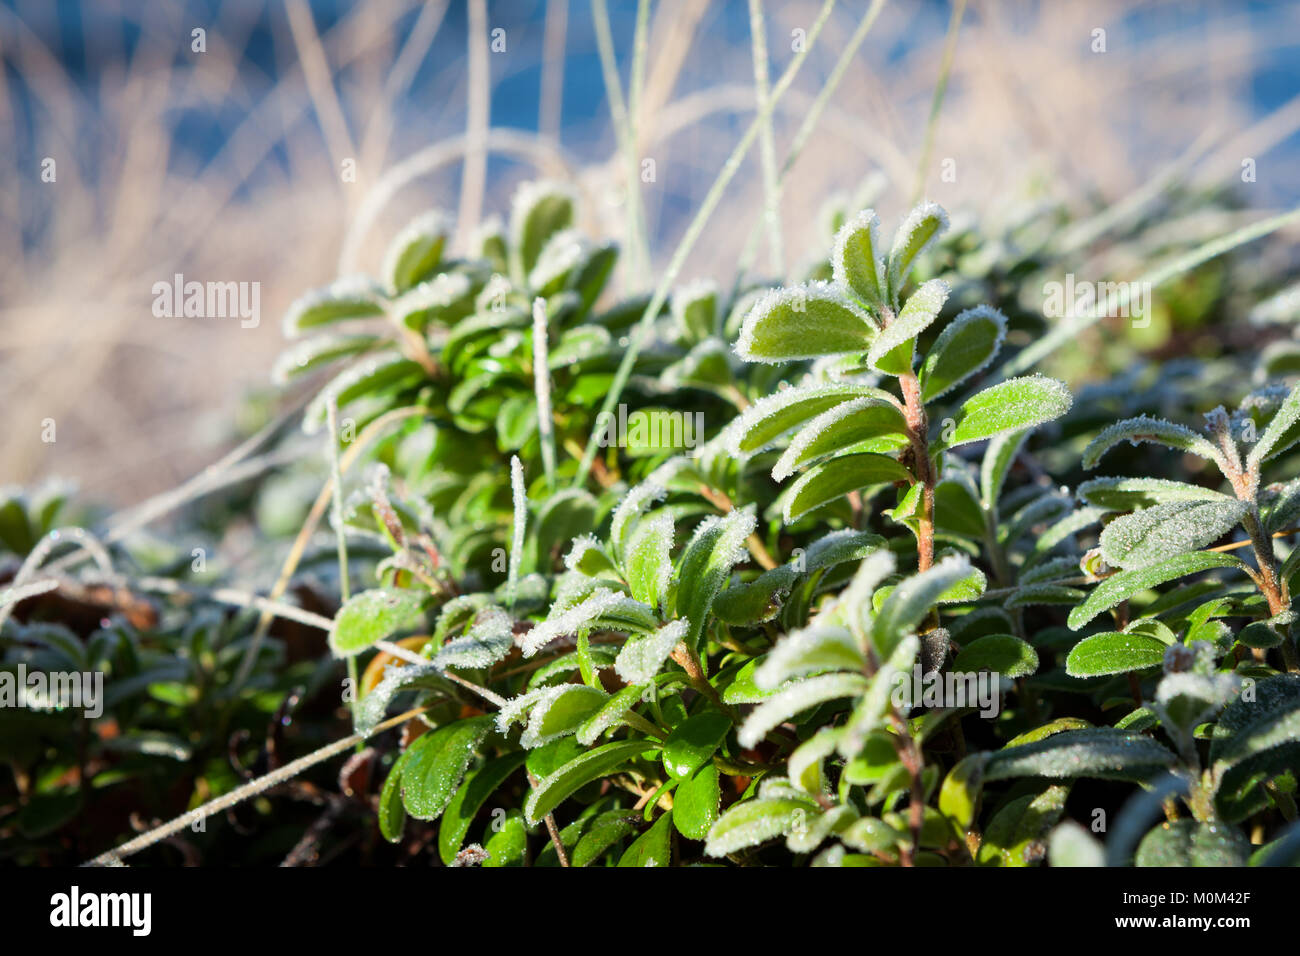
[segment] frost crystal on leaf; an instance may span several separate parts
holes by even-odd
[[[687,634],[689,623],[686,619],[680,618],[664,625],[652,634],[630,638],[624,645],[615,659],[615,672],[625,681],[635,684],[648,682],[660,671],[676,646]]]

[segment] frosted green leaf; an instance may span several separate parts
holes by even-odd
[[[894,375],[901,375],[911,371],[914,358],[914,345],[916,337],[936,320],[950,292],[947,282],[935,279],[923,284],[908,298],[899,312],[874,340],[868,352],[868,361],[879,370]]]
[[[485,715],[455,722],[420,736],[408,749],[401,775],[402,802],[408,815],[421,820],[433,820],[442,814],[475,754],[476,748],[492,727],[493,717]]]
[[[646,622],[654,619],[651,610],[621,593],[598,587],[590,596],[573,606],[559,610],[553,609],[548,619],[537,625],[524,636],[522,643],[523,655],[529,658],[555,639],[575,635],[579,629],[592,627],[599,621],[606,626],[613,626],[612,615],[643,611]]]
[[[851,630],[864,641],[873,621],[873,595],[885,579],[895,571],[896,559],[890,550],[882,548],[875,551],[864,559],[842,595],[841,602],[844,609],[844,616]]]
[[[944,328],[924,358],[919,374],[923,402],[928,402],[945,394],[985,368],[1000,350],[1006,333],[1007,319],[1001,312],[987,305],[982,305],[962,312]]]
[[[671,512],[661,511],[638,523],[631,535],[625,565],[627,581],[633,597],[652,608],[658,608],[666,598],[672,571],[671,552],[674,533],[674,524]]]
[[[817,621],[809,626],[793,632],[778,642],[755,673],[755,683],[760,689],[775,690],[790,679],[820,672],[840,670],[861,671],[865,665],[865,659],[853,636],[847,629]]]
[[[808,545],[803,558],[804,568],[807,573],[849,562],[859,562],[872,553],[885,545],[884,539],[876,534],[848,529],[842,529],[825,535]]]
[[[978,393],[966,401],[956,415],[956,424],[950,436],[944,436],[937,445],[941,447],[951,447],[988,438],[1001,433],[1036,427],[1061,416],[1071,408],[1072,400],[1069,390],[1062,382],[1036,375],[1006,380]]]
[[[1137,848],[1134,862],[1137,867],[1223,867],[1246,866],[1251,850],[1250,842],[1233,827],[1222,823],[1212,825],[1189,819],[1181,819],[1158,825],[1146,834]]]
[[[676,615],[691,622],[685,639],[690,647],[695,645],[708,622],[713,601],[728,579],[733,566],[748,558],[745,542],[756,526],[756,520],[751,508],[730,511],[724,516],[710,516],[699,524],[685,550],[678,566],[675,601]]]
[[[378,823],[381,834],[387,841],[397,843],[402,837],[406,818],[406,814],[401,798],[401,774],[409,753],[409,750],[397,758],[384,782],[378,801]]]
[[[666,496],[667,492],[663,486],[655,482],[645,481],[630,490],[614,511],[611,521],[610,539],[615,556],[622,560],[626,555],[626,544],[629,532],[634,527],[637,520],[651,507]]]
[[[833,355],[858,354],[866,352],[878,331],[870,316],[829,282],[813,282],[800,286],[771,290],[756,302],[744,320],[735,350],[740,359],[751,362],[775,363]]]
[[[896,234],[889,258],[888,274],[891,293],[896,297],[917,259],[949,226],[947,212],[935,202],[923,202],[914,208],[900,226]]]
[[[839,730],[832,727],[822,727],[810,738],[801,744],[790,754],[787,764],[788,773],[792,784],[803,791],[817,795],[823,791],[824,780],[822,766],[826,758],[835,752],[839,738]]]
[[[520,745],[527,749],[535,749],[557,739],[574,733],[609,700],[609,696],[602,691],[583,684],[562,684],[545,688],[532,705],[528,723],[520,739]]]
[[[718,334],[718,285],[710,280],[697,280],[676,290],[671,299],[671,312],[679,328],[688,341],[697,342],[710,338]]]
[[[534,786],[525,802],[525,816],[530,825],[536,825],[566,798],[586,784],[611,774],[633,759],[656,746],[645,740],[614,742],[597,747],[576,757],[542,779]]]
[[[303,415],[302,429],[305,434],[313,435],[319,432],[326,422],[328,405],[331,400],[340,408],[363,396],[416,383],[424,377],[424,370],[418,363],[388,351],[364,358],[335,377],[308,405]]]
[[[1250,450],[1247,461],[1248,467],[1257,468],[1260,463],[1281,454],[1300,441],[1300,385],[1296,385],[1291,391],[1273,416],[1264,432]]]
[[[752,582],[732,585],[721,591],[714,600],[711,610],[715,617],[727,624],[749,626],[773,619],[780,612],[783,600],[799,577],[799,572],[791,565],[783,565],[765,572]]]
[[[1291,527],[1300,516],[1300,478],[1279,486],[1270,486],[1260,494],[1259,498],[1265,530],[1269,532],[1275,532]]]
[[[981,463],[980,482],[980,492],[981,506],[992,515],[997,516],[997,506],[1007,476],[1028,434],[1028,430],[1004,433],[993,438],[988,445]]]
[[[404,293],[391,304],[390,310],[392,317],[406,327],[422,333],[433,323],[442,326],[450,326],[470,313],[473,308],[473,286],[468,277],[461,273],[440,273],[430,281],[422,283]]]
[[[581,233],[572,229],[564,229],[555,233],[548,238],[527,278],[527,284],[535,296],[552,297],[569,286],[571,278],[592,253],[593,246]]]
[[[1090,504],[1116,511],[1130,511],[1158,504],[1179,501],[1232,501],[1228,496],[1216,491],[1182,482],[1158,478],[1130,477],[1107,477],[1088,480],[1079,485],[1076,492],[1080,499]]]
[[[830,700],[861,695],[868,687],[867,679],[860,674],[835,673],[801,679],[790,684],[757,706],[748,716],[738,734],[738,739],[742,747],[752,747],[762,740],[769,731],[807,709]]]
[[[301,375],[314,371],[340,359],[356,355],[378,345],[381,340],[370,335],[345,335],[325,333],[305,338],[279,355],[272,369],[271,378],[275,385],[284,385]]]
[[[867,306],[880,306],[885,299],[886,270],[884,256],[879,237],[880,221],[873,210],[867,208],[842,226],[835,235],[831,259],[834,282],[850,291]]]
[[[809,512],[850,492],[872,485],[912,481],[912,474],[896,459],[876,453],[846,454],[814,466],[804,473],[790,488],[783,506],[785,524],[790,524]]]
[[[306,330],[334,322],[378,317],[384,314],[384,290],[372,279],[365,275],[341,277],[326,287],[306,293],[291,304],[282,322],[282,331],[286,338],[295,338]]]
[[[847,830],[859,817],[853,807],[841,805],[833,807],[805,821],[801,827],[794,828],[786,837],[786,847],[793,853],[800,854],[809,853],[815,850],[832,834]]]
[[[807,463],[851,448],[871,439],[886,439],[900,447],[908,443],[908,428],[903,414],[893,403],[873,397],[864,397],[840,403],[817,416],[797,433],[772,469],[772,478],[780,483]]]
[[[1073,677],[1084,678],[1125,673],[1160,667],[1168,645],[1153,637],[1139,633],[1107,632],[1087,637],[1074,646],[1066,659],[1066,673]]]
[[[687,637],[690,622],[680,618],[664,625],[652,633],[631,638],[624,644],[615,661],[615,671],[624,680],[630,683],[646,683],[660,671],[678,643]]]
[[[993,634],[978,638],[963,647],[952,662],[952,671],[956,673],[966,673],[986,671],[1013,679],[1031,675],[1037,671],[1039,664],[1038,656],[1033,647],[1023,640],[1008,634]]]
[[[377,588],[361,592],[344,604],[336,615],[329,633],[329,645],[335,656],[343,658],[354,656],[370,648],[376,641],[385,640],[398,634],[422,628],[425,622],[423,607],[425,596],[415,591],[396,589]]]
[[[738,456],[752,455],[765,449],[787,432],[813,419],[827,410],[852,399],[870,397],[889,402],[889,394],[875,387],[843,383],[819,383],[782,389],[752,404],[724,431],[724,442],[731,453]]]
[[[543,248],[552,235],[574,225],[576,198],[567,186],[550,181],[524,183],[516,192],[512,200],[510,223],[510,250],[512,257],[511,268],[515,279],[522,282],[535,266]]]
[[[990,755],[984,770],[984,781],[992,781],[1017,777],[1043,777],[1059,779],[1081,777],[1141,782],[1177,766],[1177,759],[1173,753],[1152,738],[1111,728],[1094,728],[1059,733],[1038,742],[1005,748]]]
[[[710,829],[704,851],[708,856],[719,857],[786,835],[801,821],[806,821],[822,811],[812,798],[785,797],[755,799],[733,805]]]
[[[578,841],[571,856],[570,862],[572,867],[583,867],[592,864],[620,840],[630,834],[636,832],[640,814],[625,810],[613,810],[599,815]]]
[[[489,666],[507,656],[513,646],[513,620],[502,608],[492,606],[483,609],[477,615],[473,623],[463,636],[449,641],[440,648],[433,659],[435,666],[445,669],[449,667],[480,668]]]
[[[382,273],[391,288],[399,294],[431,276],[441,260],[444,249],[452,229],[450,218],[443,212],[434,210],[418,217],[406,226],[394,239],[386,250]]]
[[[1105,852],[1101,844],[1083,827],[1074,821],[1066,820],[1053,830],[1048,841],[1048,861],[1052,867],[1101,867],[1105,865]]]
[[[1205,501],[1175,501],[1153,506],[1115,519],[1101,532],[1100,543],[1103,556],[1109,564],[1126,570],[1147,567],[1200,548],[1217,540],[1237,525],[1248,506],[1246,502],[1224,497],[1219,500]]]
[[[460,850],[470,826],[478,812],[487,800],[524,761],[526,755],[522,752],[516,752],[489,761],[467,776],[448,804],[438,830],[439,855],[445,865],[450,865]]]
[[[951,589],[970,577],[972,568],[965,556],[952,556],[942,560],[926,571],[908,578],[893,588],[881,604],[872,626],[872,640],[881,657],[889,657],[904,636],[914,631],[935,604]]]
[[[1126,440],[1135,446],[1143,442],[1157,443],[1221,463],[1222,455],[1207,439],[1184,426],[1144,415],[1120,421],[1107,427],[1092,440],[1083,452],[1082,463],[1085,469],[1095,468],[1101,457],[1114,446]]]
[[[1172,580],[1214,568],[1244,569],[1245,565],[1233,555],[1211,552],[1199,552],[1179,556],[1159,564],[1129,571],[1122,571],[1103,580],[1089,595],[1085,602],[1070,612],[1068,623],[1071,629],[1078,630],[1099,614],[1144,591]]]
[[[1232,794],[1258,774],[1272,775],[1294,770],[1300,761],[1300,677],[1293,675],[1278,675],[1259,682],[1255,687],[1253,700],[1241,695],[1226,708],[1215,730],[1210,752],[1212,770],[1222,796]]]
[[[627,685],[602,705],[600,709],[586,720],[577,731],[576,736],[579,743],[589,747],[606,731],[621,724],[625,715],[641,700],[645,692],[650,686],[649,682]]]

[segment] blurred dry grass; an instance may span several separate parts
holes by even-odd
[[[281,5],[242,0],[196,5],[87,4],[96,25],[84,53],[91,87],[70,71],[53,5],[37,1],[0,8],[0,139],[12,146],[0,154],[0,390],[0,482],[28,483],[55,474],[77,480],[89,498],[126,504],[175,484],[212,460],[235,438],[234,414],[248,390],[263,387],[281,343],[278,318],[293,297],[333,278],[348,227],[384,171],[431,146],[443,164],[397,192],[359,245],[361,264],[373,266],[391,229],[427,206],[472,212],[505,212],[515,183],[542,170],[573,177],[587,197],[588,226],[622,237],[621,165],[605,104],[587,88],[599,81],[587,0],[539,2],[534,8],[494,3],[478,21],[478,5],[373,0],[344,6],[334,22],[300,0]],[[1298,42],[1300,7],[1280,5],[1248,14],[1228,3],[1188,16],[1186,5],[1157,4],[1146,13],[1142,36],[1128,28],[1124,4],[976,3],[967,10],[932,151],[926,192],[952,209],[997,217],[1025,196],[1062,198],[1082,211],[1125,195],[1197,143],[1200,182],[1236,182],[1245,155],[1259,160],[1259,189],[1243,192],[1261,213],[1297,187],[1267,153],[1300,127],[1300,97],[1263,118],[1250,103],[1257,58]],[[656,160],[657,180],[643,189],[654,261],[662,269],[690,215],[755,109],[745,5],[665,0],[654,5],[639,126],[642,153]],[[782,208],[788,262],[797,262],[822,248],[815,213],[827,195],[879,168],[895,185],[882,204],[888,220],[910,197],[948,21],[946,5],[887,4],[786,186]],[[261,325],[243,330],[237,320],[154,318],[151,286],[179,272],[189,279],[261,282]],[[753,150],[683,276],[729,276],[763,201],[758,150]],[[780,109],[774,129],[778,160],[867,5],[842,3]],[[793,1],[767,11],[773,77],[790,61],[790,32],[810,26],[819,3]],[[524,130],[491,133],[491,162],[470,158],[461,190],[464,131],[516,125],[524,90],[540,102]],[[467,62],[466,24],[507,30],[507,51]],[[610,4],[624,84],[631,55],[631,10]],[[269,75],[248,53],[258,22],[269,23],[276,67]],[[220,145],[208,154],[191,142],[196,115],[222,130]],[[41,182],[39,156],[57,158],[57,183]],[[469,77],[485,65],[495,92],[490,101]],[[190,30],[207,28],[207,53],[190,54]],[[343,183],[338,170],[347,157],[357,158],[357,182]],[[1107,53],[1089,48],[1097,27],[1107,29]],[[42,420],[57,422],[57,442],[41,442]],[[956,182],[940,181],[944,159],[955,161]],[[123,29],[140,32],[129,56],[123,48]]]

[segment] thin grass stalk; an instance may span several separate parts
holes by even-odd
[[[764,15],[761,0],[749,0],[751,43],[757,108],[760,114],[767,113],[760,132],[760,152],[764,185],[765,203],[764,213],[771,268],[775,276],[785,275],[783,242],[780,212],[780,196],[776,163],[771,114],[767,109],[767,101],[770,95],[769,66]]]
[[[596,421],[608,421],[634,366],[643,340],[652,322],[667,299],[668,292],[676,282],[681,269],[726,189],[752,145],[765,118],[769,116],[794,79],[834,8],[835,0],[825,0],[817,19],[808,34],[806,47],[795,56],[775,88],[766,108],[756,117],[731,153],[680,242],[647,307],[631,334],[628,348],[612,382]],[[574,481],[574,487],[580,487],[584,483],[594,461],[600,432],[598,427],[591,433]]]
[[[935,132],[946,91],[961,25],[966,5],[966,0],[957,0],[953,8],[941,60],[940,69],[933,96],[922,147],[916,173],[916,181],[913,192],[912,205],[920,201],[924,193]]]
[[[486,181],[487,159],[487,133],[490,122],[491,78],[488,59],[489,45],[486,0],[470,0],[468,11],[468,97],[467,148],[463,169],[457,227],[462,242],[466,239],[481,217]]]

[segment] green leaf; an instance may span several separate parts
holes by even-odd
[[[754,799],[733,805],[711,828],[706,841],[705,852],[708,856],[720,857],[786,835],[799,823],[820,812],[818,805],[810,798],[783,796]]]
[[[635,840],[622,855],[618,863],[618,867],[667,867],[671,865],[671,822],[674,811],[670,810],[661,815],[649,829]]]
[[[1138,633],[1108,632],[1090,636],[1079,642],[1070,652],[1066,661],[1066,673],[1073,677],[1084,678],[1125,673],[1161,667],[1168,646],[1154,637]]]
[[[1085,828],[1071,820],[1066,820],[1053,830],[1048,841],[1048,859],[1052,867],[1101,867],[1105,865],[1105,852],[1103,847]]]
[[[425,618],[422,609],[426,597],[419,592],[399,589],[378,588],[365,591],[352,597],[336,614],[328,639],[330,647],[335,656],[343,658],[354,656],[370,648],[376,641],[385,640],[402,633],[417,630],[424,626]]]
[[[900,447],[907,444],[909,431],[903,413],[891,402],[873,397],[865,397],[843,402],[820,414],[799,431],[772,469],[772,478],[780,482],[808,463],[852,448],[870,440],[882,440],[882,444]]]
[[[424,377],[424,370],[418,363],[392,353],[380,352],[363,358],[356,364],[339,373],[309,404],[303,414],[302,429],[305,434],[317,434],[326,422],[328,404],[332,399],[340,409],[362,397],[414,384]]]
[[[271,377],[274,384],[282,386],[301,376],[317,370],[338,360],[356,355],[378,345],[382,341],[373,335],[344,335],[332,333],[323,333],[300,340],[278,357],[272,369]]]
[[[688,636],[689,622],[682,617],[662,626],[652,633],[630,639],[619,652],[615,662],[615,671],[624,680],[630,683],[647,683],[657,675],[677,645]]]
[[[1223,712],[1215,728],[1209,756],[1214,777],[1218,783],[1219,793],[1216,797],[1223,806],[1223,798],[1233,796],[1258,775],[1271,775],[1294,769],[1300,759],[1300,678],[1293,675],[1279,675],[1258,682],[1253,688],[1253,694],[1243,692]]]
[[[680,783],[674,793],[674,802],[672,811],[673,821],[679,833],[691,840],[705,840],[713,824],[718,820],[721,792],[718,767],[710,761],[700,766],[691,776]]]
[[[1062,382],[1036,375],[1007,380],[982,391],[967,400],[957,413],[955,427],[941,439],[937,446],[949,448],[995,436],[1002,433],[1032,428],[1059,417],[1070,409],[1072,400],[1069,390]]]
[[[1012,679],[1031,675],[1037,671],[1039,663],[1038,655],[1032,646],[1021,639],[1007,634],[996,634],[981,637],[964,646],[952,663],[953,673],[965,673],[988,671]]]
[[[395,761],[383,785],[378,802],[378,823],[382,836],[390,842],[396,843],[402,838],[406,817],[405,809],[402,802],[401,787],[401,780],[403,768],[410,754],[410,749],[400,755]]]
[[[744,320],[735,349],[739,358],[750,362],[775,363],[833,355],[865,353],[877,334],[877,328],[868,315],[831,283],[813,282],[801,286],[771,290],[756,302]]]
[[[827,410],[852,399],[870,397],[890,403],[890,395],[879,388],[843,383],[821,383],[782,389],[755,402],[725,430],[724,439],[728,448],[734,455],[745,456],[754,454],[765,449],[787,432],[813,419]]]
[[[666,597],[672,573],[671,552],[674,534],[673,515],[667,511],[661,511],[637,523],[633,530],[629,542],[625,564],[627,581],[633,597],[652,608],[661,607]]]
[[[904,636],[914,631],[935,604],[941,600],[949,590],[967,578],[972,570],[970,563],[965,557],[953,556],[944,559],[925,572],[909,577],[891,590],[882,603],[872,625],[872,641],[881,657],[888,658]]]
[[[574,733],[591,717],[600,710],[609,698],[602,690],[582,684],[563,684],[546,688],[532,707],[528,724],[520,739],[520,745],[528,749],[533,749]]]
[[[450,865],[461,848],[465,837],[474,818],[487,800],[524,761],[526,753],[516,752],[489,761],[468,775],[448,804],[439,827],[438,838],[439,854],[444,864]],[[381,795],[381,822],[382,818],[382,799]]]
[[[994,437],[988,444],[981,464],[980,483],[981,506],[992,515],[996,517],[998,513],[998,504],[1006,478],[1028,434],[1028,430],[1005,433]]]
[[[1210,544],[1236,527],[1248,506],[1246,502],[1224,498],[1210,501],[1171,501],[1113,519],[1101,533],[1100,542],[1103,557],[1110,564],[1127,570],[1151,566]]]
[[[766,571],[753,581],[748,583],[731,585],[718,594],[712,606],[712,614],[724,623],[741,626],[750,626],[772,619],[780,612],[783,600],[799,577],[799,572],[791,565],[783,565]]]
[[[866,691],[869,682],[862,674],[846,673],[833,673],[801,679],[789,684],[760,704],[749,714],[739,732],[738,738],[742,747],[752,747],[758,744],[769,731],[800,713],[827,701],[848,697],[858,697]]]
[[[573,193],[565,186],[551,181],[527,182],[519,188],[512,200],[510,231],[511,270],[516,281],[522,283],[535,266],[547,242],[554,234],[572,226],[575,218],[575,201]]]
[[[564,800],[586,784],[611,774],[636,757],[655,746],[644,739],[609,743],[587,751],[562,766],[538,782],[531,791],[525,803],[525,817],[531,825],[537,824]]]
[[[733,566],[748,558],[744,543],[757,525],[751,508],[732,510],[723,516],[710,516],[699,524],[686,548],[678,566],[675,604],[677,616],[689,621],[686,639],[688,645],[695,646],[709,619],[709,612],[715,598],[729,577]]]
[[[1085,602],[1071,611],[1068,620],[1071,630],[1078,630],[1099,614],[1110,609],[1144,591],[1175,579],[1214,568],[1244,569],[1245,565],[1233,555],[1211,552],[1197,552],[1176,557],[1162,563],[1138,569],[1122,571],[1103,580],[1089,595]]]
[[[415,219],[402,230],[389,246],[384,259],[383,274],[392,289],[400,293],[431,277],[442,258],[442,254],[451,232],[451,223],[449,217],[441,211],[432,211]]]
[[[378,317],[384,314],[383,289],[367,276],[351,276],[338,279],[327,287],[307,293],[291,304],[282,322],[282,330],[286,338],[295,338],[307,330],[334,322]]]
[[[1170,823],[1166,822],[1149,831],[1138,846],[1134,862],[1137,867],[1231,867],[1247,865],[1250,852],[1250,844],[1237,830],[1221,823],[1213,826],[1192,819],[1181,819]]]
[[[620,840],[636,830],[639,814],[623,810],[611,810],[599,815],[578,841],[571,856],[570,862],[572,867],[585,867],[594,862]]]
[[[1222,460],[1221,453],[1206,439],[1184,426],[1144,415],[1117,422],[1107,427],[1093,439],[1085,449],[1082,458],[1083,468],[1088,469],[1096,467],[1101,457],[1115,445],[1126,440],[1135,445],[1144,442],[1157,443],[1218,462]]]
[[[1063,813],[1069,787],[1054,785],[1037,795],[1028,795],[1011,800],[996,813],[984,831],[976,861],[983,865],[994,864],[1013,867],[1029,866],[1040,862],[1046,851],[1046,838]]]
[[[1037,742],[1006,748],[990,755],[984,770],[985,782],[1018,777],[1043,777],[1059,779],[1081,777],[1142,782],[1177,765],[1176,756],[1152,738],[1109,728],[1095,728],[1058,733]]]
[[[1080,499],[1092,505],[1115,511],[1131,511],[1159,504],[1186,501],[1233,501],[1230,497],[1213,490],[1172,480],[1156,478],[1107,477],[1093,479],[1084,482],[1077,487],[1076,493]]]
[[[646,683],[630,684],[608,699],[601,708],[584,722],[577,732],[577,740],[586,747],[592,745],[599,736],[607,730],[622,723],[624,715],[639,702],[650,685]]]
[[[988,760],[988,753],[975,753],[961,758],[947,774],[940,789],[939,800],[939,811],[950,819],[963,831],[970,828],[977,815],[983,783],[984,769]]]
[[[891,294],[897,296],[917,259],[949,226],[948,214],[936,203],[924,202],[914,208],[900,226],[896,234],[889,258],[888,276]]]
[[[494,719],[489,715],[454,722],[422,735],[408,749],[401,775],[402,802],[407,813],[419,820],[434,820],[440,816],[449,803],[480,743],[493,727]]]
[[[1300,385],[1296,385],[1290,392],[1276,412],[1265,430],[1249,453],[1247,463],[1249,468],[1257,468],[1260,463],[1281,454],[1300,441]]]
[[[872,485],[900,482],[910,482],[914,479],[908,469],[897,460],[888,456],[873,453],[843,455],[812,467],[791,485],[783,507],[785,524],[791,524],[807,513],[848,493]]]
[[[858,213],[856,217],[842,226],[835,235],[831,260],[834,282],[849,290],[865,305],[878,307],[884,302],[886,294],[886,269],[884,256],[879,237],[880,222],[873,210],[867,209]]]
[[[945,394],[985,368],[1000,350],[1005,336],[1007,319],[1001,312],[989,306],[983,305],[962,312],[944,328],[926,355],[919,373],[923,401],[928,402]]]
[[[880,333],[871,344],[868,354],[868,361],[879,370],[894,375],[901,375],[912,371],[915,338],[936,320],[949,294],[949,285],[942,280],[934,279],[922,284],[907,300],[897,315]]]
[[[490,858],[482,865],[487,868],[523,866],[527,846],[527,830],[521,813],[517,810],[510,810],[501,822],[500,827],[487,841],[484,847]]]
[[[710,280],[701,280],[687,285],[675,291],[671,299],[671,312],[686,340],[692,342],[700,342],[718,334],[718,285]]]
[[[715,711],[706,711],[690,717],[675,727],[664,742],[662,756],[664,767],[672,777],[679,779],[688,777],[712,758],[714,753],[724,740],[732,725],[728,717]]]
[[[759,688],[774,690],[793,678],[834,670],[860,671],[867,665],[864,656],[852,634],[845,628],[818,621],[809,626],[793,632],[781,640],[765,658],[755,673],[755,683]]]

